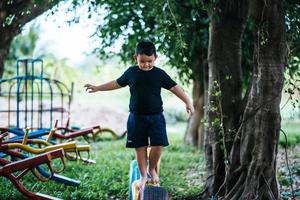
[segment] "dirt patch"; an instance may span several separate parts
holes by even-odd
[[[96,125],[100,125],[103,128],[109,128],[115,131],[119,134],[120,134],[126,130],[126,125],[128,114],[127,112],[108,106],[104,106],[98,105],[92,106],[87,103],[82,103],[78,102],[80,103],[75,103],[72,105],[71,112],[71,125],[79,126],[81,128],[88,127]]]
[[[299,195],[300,189],[300,153],[299,155],[300,149],[300,145],[295,146],[295,147],[287,149],[288,164],[287,166],[286,157],[286,153],[284,148],[280,148],[277,157],[277,177],[279,182],[279,186],[280,192],[282,195],[283,199],[291,199],[291,184],[292,182],[294,192],[297,192],[298,196]],[[300,200],[299,196],[298,197]]]

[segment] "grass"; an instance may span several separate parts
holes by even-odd
[[[285,146],[289,147],[294,146],[297,144],[300,144],[300,124],[295,122],[285,122],[284,124],[283,122],[281,129],[286,133],[287,137],[287,143],[286,143],[284,135],[281,131],[280,136],[280,138],[279,143],[281,147],[285,147]]]
[[[134,157],[134,151],[124,147],[125,141],[126,140],[109,141],[105,140],[94,143],[91,143],[92,151],[91,153],[92,157],[98,163],[87,165],[79,161],[67,161],[66,170],[60,174],[81,181],[80,187],[75,187],[67,186],[51,181],[43,183],[38,182],[33,176],[29,174],[22,178],[25,187],[31,191],[43,193],[64,199],[128,199],[129,164]],[[161,185],[165,187],[169,192],[172,199],[180,199],[197,194],[202,190],[204,175],[204,163],[203,153],[190,146],[182,144],[182,139],[185,127],[184,123],[179,123],[168,127],[169,137],[171,145],[165,149],[162,157],[160,174],[161,180]],[[0,177],[0,199],[25,199],[6,178]],[[284,123],[282,128],[288,135],[288,145],[293,145],[298,141],[300,128],[297,124],[291,123]],[[284,142],[281,135],[280,143]],[[79,143],[84,143],[81,139]],[[283,182],[286,180],[279,180]]]
[[[101,141],[91,144],[92,148],[92,159],[96,160],[96,164],[86,165],[79,161],[67,161],[66,170],[60,174],[75,179],[82,181],[79,187],[66,186],[52,181],[48,181],[44,183],[37,182],[30,174],[22,178],[25,187],[31,191],[43,193],[64,199],[128,199],[129,168],[130,162],[134,157],[134,150],[124,148],[125,139],[114,141]],[[161,162],[161,170],[160,174],[161,180],[161,184],[169,191],[171,198],[178,199],[199,193],[202,189],[199,183],[202,180],[199,172],[204,164],[204,160],[202,154],[193,148],[182,144],[182,131],[185,127],[182,125],[173,126],[169,130],[169,137],[171,145],[165,149]],[[0,176],[0,199],[25,199],[13,186],[8,180]]]

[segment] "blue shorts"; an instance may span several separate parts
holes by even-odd
[[[129,148],[135,148],[147,146],[167,146],[169,145],[166,131],[166,124],[164,116],[162,113],[157,114],[145,115],[130,113],[128,118],[127,125],[127,138],[126,147]]]

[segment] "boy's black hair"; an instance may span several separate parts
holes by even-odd
[[[148,41],[142,41],[138,43],[136,47],[135,53],[136,55],[140,55],[144,54],[148,56],[152,56],[152,55],[156,56],[156,50],[155,46],[152,42]]]

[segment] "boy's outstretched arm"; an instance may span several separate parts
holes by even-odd
[[[194,107],[189,98],[182,88],[178,85],[176,85],[169,90],[173,93],[179,98],[186,104],[186,109],[187,111],[191,116],[194,112]]]
[[[93,93],[99,91],[104,91],[113,90],[121,88],[121,86],[116,82],[118,81],[114,80],[109,82],[108,82],[97,86],[89,84],[85,84],[84,86],[87,92],[88,91],[89,93]]]

